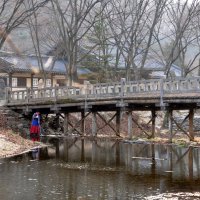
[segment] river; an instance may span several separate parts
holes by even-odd
[[[170,194],[170,199],[178,194],[189,198],[190,195],[195,195],[190,199],[200,199],[200,159],[199,161],[200,148],[190,147],[180,147],[173,145],[146,144],[130,143],[117,140],[99,139],[96,140],[92,139],[70,138],[67,139],[45,138],[53,145],[43,149],[36,149],[26,154],[12,158],[0,159],[0,199],[5,200],[39,200],[43,199],[58,200],[67,199],[71,200],[76,199],[82,200],[107,199],[123,200],[124,199],[164,199],[159,196],[163,194],[166,196]],[[183,197],[182,199],[188,199]]]

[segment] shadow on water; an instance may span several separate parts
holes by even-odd
[[[199,160],[200,148],[189,147],[185,148],[171,145],[139,144],[126,143],[117,140],[99,139],[85,139],[73,137],[75,138],[59,139],[54,138],[49,140],[52,146],[42,149],[35,149],[27,154],[8,159],[0,160],[0,171],[1,175],[0,196],[1,199],[28,199],[50,199],[67,199],[143,199],[148,196],[169,192],[192,192],[199,191],[200,186],[200,162]],[[16,191],[14,194],[8,191]]]

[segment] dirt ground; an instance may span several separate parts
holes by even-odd
[[[24,152],[29,150],[34,147],[39,145],[39,143],[35,143],[29,140],[23,138],[17,134],[14,134],[11,130],[7,130],[1,129],[0,132],[0,158],[3,158],[13,156]]]

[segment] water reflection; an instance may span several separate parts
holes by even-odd
[[[32,156],[33,161],[34,160],[38,160],[39,158],[39,153],[40,149],[38,148],[33,149],[31,150]]]
[[[156,195],[166,192],[188,192],[199,191],[200,177],[199,148],[190,147],[186,148],[170,145],[136,144],[125,143],[121,141],[101,139],[97,140],[92,139],[72,138],[62,140],[56,139],[50,139],[53,146],[43,149],[37,149],[26,155],[16,157],[12,159],[1,160],[0,171],[1,175],[0,196],[1,199],[144,199],[145,196]],[[17,191],[14,193],[9,191]]]
[[[70,138],[64,140],[54,139],[52,142],[54,146],[50,147],[46,150],[41,151],[44,155],[44,151],[46,151],[44,157],[56,158],[70,163],[90,163],[90,165],[96,165],[113,167],[114,168],[121,167],[130,172],[134,175],[147,174],[156,175],[168,175],[177,178],[191,180],[200,178],[199,148],[190,147],[184,148],[171,145],[140,144],[132,144],[114,140],[112,141],[104,139],[100,140],[87,140],[76,138]],[[32,151],[33,157],[38,158],[39,151]]]
[[[66,162],[81,163],[90,163],[90,165],[100,165],[112,167],[114,168],[121,167],[130,172],[134,175],[146,174],[169,175],[173,177],[182,179],[184,178],[188,179],[199,178],[199,149],[192,147],[184,148],[171,145],[140,144],[136,144],[124,143],[120,141],[99,140],[88,140],[74,138],[63,140],[58,140],[54,142],[55,148],[49,148],[48,151],[51,157],[58,158]]]

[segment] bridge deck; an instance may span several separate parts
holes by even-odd
[[[152,112],[152,133],[151,137],[154,137],[155,129],[155,125],[156,111],[165,109],[169,111],[169,125],[170,129],[169,140],[172,141],[173,134],[172,125],[173,120],[181,131],[182,130],[192,141],[194,138],[193,126],[194,110],[200,108],[200,78],[191,78],[189,79],[165,80],[149,80],[134,82],[125,82],[122,78],[122,81],[117,83],[95,84],[96,85],[87,84],[80,88],[61,87],[37,89],[30,89],[18,91],[10,91],[7,88],[6,97],[6,105],[12,109],[23,113],[39,111],[42,113],[65,113],[64,118],[67,124],[68,124],[68,114],[74,112],[81,112],[81,121],[80,119],[82,133],[84,130],[84,122],[87,112],[92,114],[92,134],[96,135],[98,131],[97,128],[97,121],[96,114],[101,115],[97,112],[106,111],[115,111],[116,125],[115,129],[108,124],[112,121],[107,121],[101,117],[105,122],[108,125],[115,131],[116,135],[120,135],[120,111],[127,111],[128,117],[128,135],[132,138],[132,120],[139,126],[132,116],[132,111],[140,111],[147,110]],[[185,109],[189,110],[188,119],[189,117],[189,135],[173,118],[173,110],[183,110]],[[145,134],[149,137],[151,136],[146,132]],[[75,126],[72,130],[77,130]],[[66,124],[65,131],[68,127]]]
[[[139,109],[145,109],[149,106],[158,109],[163,109],[163,106],[171,105],[177,107],[181,107],[181,109],[187,109],[192,106],[195,108],[199,108],[200,98],[200,78],[193,78],[187,79],[165,80],[148,80],[133,82],[125,82],[122,78],[122,82],[98,84],[90,85],[92,84],[85,84],[82,88],[68,87],[61,87],[37,89],[30,90],[30,89],[18,91],[9,91],[6,96],[7,106],[17,109],[25,109],[26,106],[30,109],[34,109],[55,110],[51,107],[55,107],[61,110],[70,111],[72,110],[77,111],[81,109],[88,108],[107,110],[114,110],[120,107],[125,107]]]

